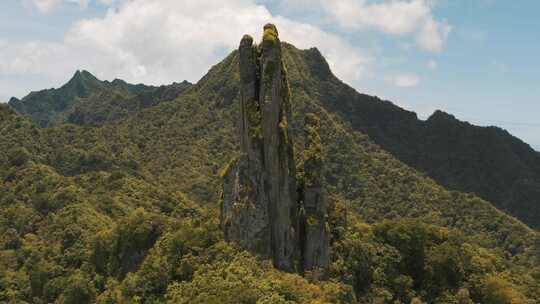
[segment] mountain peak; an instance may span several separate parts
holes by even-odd
[[[11,104],[20,102],[20,101],[19,99],[15,97],[11,97],[9,101],[8,100],[8,104],[12,105]]]
[[[92,74],[85,70],[77,70],[71,79],[64,85],[58,90],[63,92],[63,96],[64,94],[70,98],[77,97],[87,97],[94,91],[99,88],[103,87],[104,83],[97,78]]]
[[[302,54],[303,59],[311,72],[312,76],[319,80],[328,80],[336,76],[334,76],[326,59],[317,47],[313,47],[309,49],[301,50],[297,49],[294,45],[284,42],[282,44],[284,49],[288,50],[292,54]]]
[[[69,81],[63,86],[67,86],[77,84],[88,84],[93,85],[91,84],[102,83],[99,79],[89,72],[85,70],[77,70]]]
[[[173,82],[173,84],[186,85],[192,85],[192,83],[186,80],[183,80],[183,81],[179,83],[177,82]]]
[[[441,110],[437,110],[426,120],[430,122],[437,121],[455,121],[457,120],[455,116]]]

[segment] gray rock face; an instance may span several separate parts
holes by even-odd
[[[293,152],[293,145],[291,140],[288,122],[291,116],[290,105],[290,93],[281,56],[281,44],[278,37],[277,29],[272,25],[265,25],[260,63],[261,70],[260,102],[262,114],[262,127],[266,178],[265,183],[268,193],[272,256],[277,268],[293,271],[294,267],[293,262],[296,257],[296,213],[297,209],[296,186],[296,171]]]
[[[241,41],[239,49],[239,61],[241,84],[240,92],[241,96],[241,111],[240,132],[242,153],[245,154],[250,162],[262,163],[263,156],[262,151],[261,116],[259,98],[260,85],[259,74],[258,51],[257,46],[253,44],[253,38],[246,34]]]
[[[239,49],[240,62],[241,94],[240,124],[241,156],[232,162],[224,174],[223,201],[221,208],[221,226],[227,240],[235,242],[245,249],[268,257],[272,257],[270,221],[269,216],[269,203],[265,183],[264,153],[262,136],[261,115],[261,109],[259,99],[259,59],[257,46],[253,44],[253,39],[247,35],[242,38]]]
[[[322,144],[319,134],[320,122],[318,116],[311,114],[307,114],[305,120],[306,146],[303,153],[304,159],[304,175],[302,188],[301,209],[301,221],[300,219],[302,266],[304,271],[327,270],[329,263],[329,243],[330,237],[327,221],[327,201],[322,181],[323,179],[323,157]]]
[[[268,210],[268,203],[266,195],[264,191],[261,167],[259,173],[255,175],[254,163],[249,162],[246,153],[238,159],[232,162],[224,176],[223,197],[223,202],[221,208],[221,217],[220,222],[225,235],[226,240],[235,242],[243,248],[247,250],[267,257],[271,257],[270,239],[270,232]]]
[[[315,231],[315,226],[304,229],[306,236],[301,235],[302,223],[298,215],[300,204],[297,192],[296,167],[289,123],[291,121],[290,92],[282,57],[281,48],[277,30],[274,25],[269,24],[264,27],[263,41],[259,47],[254,44],[250,36],[244,36],[239,47],[241,106],[239,128],[242,155],[230,164],[224,175],[223,199],[221,209],[221,226],[227,240],[235,242],[243,248],[264,256],[270,257],[277,268],[290,272],[305,269],[302,261],[308,261],[309,269],[328,266],[328,237],[324,238],[325,226],[320,230]],[[320,217],[323,224],[325,217],[326,207],[312,207],[312,204],[318,204],[323,201],[321,184],[316,189],[309,188],[305,194],[309,199],[309,215],[316,211],[325,213]],[[309,252],[310,256],[307,260],[300,256],[301,251]]]

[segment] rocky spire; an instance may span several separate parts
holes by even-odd
[[[240,42],[239,51],[239,63],[241,84],[240,88],[241,100],[241,123],[240,131],[241,141],[241,147],[242,153],[246,154],[251,161],[262,161],[261,124],[261,117],[259,99],[259,90],[258,51],[257,46],[253,44],[253,39],[250,35],[245,35]]]
[[[327,222],[327,204],[323,184],[323,155],[321,139],[319,135],[320,123],[319,117],[313,114],[307,114],[305,118],[305,133],[306,138],[305,149],[303,153],[304,163],[304,175],[302,180],[301,203],[301,220],[300,220],[302,264],[303,270],[307,271],[314,270],[326,270],[329,263],[329,234]]]
[[[262,113],[262,128],[264,147],[264,156],[267,188],[269,203],[269,214],[271,230],[272,255],[277,267],[281,269],[292,270],[296,252],[296,215],[297,209],[296,186],[296,175],[292,141],[289,135],[290,105],[290,92],[281,55],[281,45],[276,27],[268,23],[264,28],[264,32],[261,50],[260,66],[261,70],[261,81],[259,97]]]
[[[264,165],[261,118],[261,112],[259,100],[259,74],[258,51],[257,46],[253,44],[253,38],[246,34],[240,42],[239,53],[240,81],[240,118],[239,129],[242,153],[238,159],[232,161],[224,173],[223,200],[221,208],[221,226],[227,240],[235,242],[247,250],[266,256],[271,257],[270,236],[270,221],[268,215],[268,199],[264,180],[265,174]]]
[[[264,28],[263,40],[260,46],[255,45],[252,38],[247,35],[242,38],[239,48],[240,92],[240,113],[239,132],[242,152],[239,158],[232,162],[224,173],[223,199],[221,209],[221,226],[227,240],[235,242],[245,249],[271,258],[277,268],[287,271],[295,271],[304,268],[300,261],[306,260],[299,255],[304,246],[311,255],[309,259],[309,268],[327,266],[327,240],[309,228],[304,230],[310,234],[305,237],[305,244],[299,240],[301,223],[298,216],[299,204],[293,146],[289,124],[291,117],[290,92],[282,57],[282,51],[277,29],[273,24],[267,24]],[[320,184],[318,190],[310,187],[305,194],[316,199],[315,204],[322,200],[316,193],[322,189]],[[326,242],[321,246],[313,244],[319,239]],[[310,205],[309,214],[315,214]],[[320,249],[326,245],[326,250]]]

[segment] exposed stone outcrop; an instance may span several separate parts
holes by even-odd
[[[328,267],[329,261],[329,231],[327,221],[327,202],[323,185],[323,155],[321,139],[319,134],[320,122],[319,117],[313,114],[307,114],[305,118],[305,127],[306,145],[303,153],[304,161],[303,176],[301,188],[301,216],[300,225],[302,266],[304,270],[315,270],[320,269],[324,270]]]
[[[239,62],[241,84],[240,93],[240,118],[239,129],[241,145],[241,155],[229,165],[224,174],[223,202],[221,208],[221,225],[227,240],[235,242],[246,249],[264,256],[270,257],[277,268],[287,271],[296,271],[316,267],[327,267],[328,240],[311,228],[304,229],[298,214],[301,204],[298,193],[304,193],[309,196],[308,208],[310,216],[326,211],[326,207],[313,206],[323,201],[322,186],[318,183],[318,188],[310,187],[307,192],[298,191],[292,139],[289,124],[291,117],[290,92],[282,57],[281,45],[276,27],[268,23],[264,28],[263,40],[260,46],[255,45],[252,38],[247,35],[242,38],[239,49]],[[311,255],[306,260],[300,255],[305,251]],[[314,147],[314,140],[310,140],[309,148]],[[325,218],[325,214],[320,217],[323,224]],[[315,172],[310,166],[309,172]],[[314,244],[321,240],[321,245]]]
[[[290,104],[290,94],[281,56],[281,45],[275,25],[265,25],[261,51],[260,65],[261,71],[260,102],[262,117],[262,127],[266,178],[265,183],[267,187],[269,204],[269,215],[271,231],[271,238],[272,256],[277,267],[281,269],[292,270],[294,266],[295,252],[297,245],[296,237],[297,221],[296,174],[292,143],[288,123],[291,117]]]
[[[240,72],[241,86],[240,91],[241,97],[240,122],[241,156],[230,163],[224,175],[223,200],[221,214],[221,223],[226,239],[237,243],[244,248],[253,252],[270,257],[272,256],[268,198],[265,183],[264,153],[262,137],[261,110],[259,99],[260,84],[259,69],[259,58],[257,46],[253,44],[253,38],[245,34],[241,41],[239,49]]]
[[[221,226],[227,240],[235,242],[243,248],[252,252],[269,257],[271,257],[269,217],[268,212],[268,201],[265,190],[263,176],[263,168],[259,166],[260,172],[256,169],[258,164],[249,162],[245,154],[239,158],[231,162],[224,176],[223,196],[223,200],[221,208]]]

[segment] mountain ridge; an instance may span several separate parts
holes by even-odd
[[[302,51],[304,66],[302,71],[309,71],[309,75],[295,75],[292,81],[301,80],[305,83],[292,83],[322,101],[329,110],[343,116],[355,130],[368,134],[375,142],[407,164],[432,177],[447,188],[468,192],[472,192],[493,203],[499,208],[519,218],[534,228],[540,229],[540,153],[507,131],[498,127],[480,127],[460,120],[448,113],[437,110],[425,120],[420,120],[415,112],[404,109],[389,101],[361,93],[339,80],[332,72],[326,60],[316,47]],[[105,94],[99,98],[86,98],[87,102],[82,102],[80,106],[74,106],[64,119],[58,120],[78,124],[99,124],[111,119],[120,119],[145,107],[155,105],[155,100],[172,99],[192,85],[184,82],[178,85],[179,89],[173,89],[173,94],[164,93],[167,97],[159,97],[159,90],[164,91],[176,85],[162,86],[148,94],[139,93],[147,88],[142,85],[129,85],[121,80],[100,83],[119,86],[143,96],[142,101],[137,98],[125,98],[125,96]],[[228,103],[237,92],[239,88],[228,86],[206,88],[206,90],[220,93],[224,98],[222,103]],[[84,83],[91,83],[85,87],[95,87],[97,79],[87,71],[76,72],[70,83],[75,79]],[[288,51],[295,47],[290,44],[282,41],[285,57],[296,53]],[[110,109],[107,104],[110,99],[119,105],[120,110]],[[103,102],[99,107],[107,110],[95,115],[95,103]],[[198,81],[204,84],[209,72]],[[24,108],[18,107],[20,112],[25,112]]]
[[[239,88],[238,53],[234,52],[210,70],[198,83],[174,99],[135,111],[119,119],[95,124],[63,124],[41,129],[29,119],[5,105],[0,106],[0,234],[8,236],[0,244],[0,285],[6,287],[6,292],[0,291],[0,300],[24,302],[103,303],[141,302],[146,303],[305,303],[419,302],[454,303],[463,300],[488,303],[486,299],[497,296],[509,300],[503,303],[533,303],[540,293],[537,286],[540,238],[537,232],[474,195],[447,190],[428,177],[392,156],[338,113],[329,110],[319,96],[325,96],[314,83],[326,77],[313,78],[308,69],[317,54],[285,45],[284,55],[292,96],[291,130],[295,137],[295,152],[305,145],[303,114],[315,112],[321,117],[320,134],[326,156],[324,176],[332,205],[329,215],[332,252],[330,268],[331,281],[319,281],[277,271],[264,261],[225,243],[218,229],[216,210],[222,181],[219,174],[239,151],[235,130],[239,115]],[[301,164],[301,155],[295,153],[295,159]]]
[[[42,127],[47,127],[67,122],[89,124],[98,123],[104,120],[116,120],[136,111],[140,108],[151,106],[164,100],[174,99],[179,94],[190,87],[191,83],[186,81],[160,86],[150,86],[142,84],[131,84],[119,79],[111,81],[102,81],[86,70],[77,70],[68,82],[60,87],[31,92],[20,100],[14,97],[7,103],[18,111],[29,116]],[[88,103],[101,103],[101,107],[108,105],[107,113],[103,113],[98,117],[93,117],[93,110],[88,108]],[[108,99],[115,99],[113,106]],[[80,116],[88,116],[86,119]]]
[[[540,227],[540,157],[530,146],[501,128],[495,127],[481,127],[459,121],[453,115],[446,115],[441,111],[436,111],[425,121],[419,120],[416,113],[403,109],[389,101],[382,100],[377,97],[359,93],[353,88],[345,84],[331,73],[323,56],[315,49],[308,52],[308,67],[311,71],[312,78],[320,81],[312,85],[319,88],[317,97],[332,111],[340,114],[349,121],[354,129],[369,135],[375,142],[407,164],[432,177],[443,185],[451,189],[468,192],[473,192],[490,201],[500,208],[518,217],[534,227]],[[450,142],[455,142],[454,146],[444,146]],[[461,170],[466,170],[466,175],[464,180]],[[449,170],[449,166],[454,166],[455,170]],[[470,146],[476,146],[470,153]],[[458,128],[461,132],[452,132]],[[444,120],[447,124],[439,124]]]

